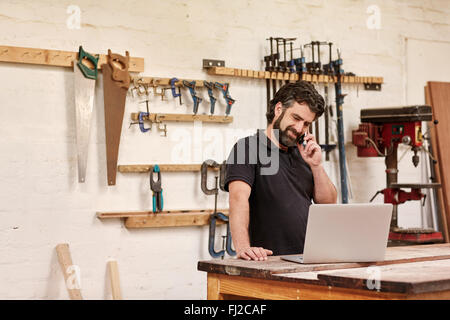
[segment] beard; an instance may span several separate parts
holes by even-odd
[[[297,145],[297,141],[298,139],[301,135],[302,134],[298,132],[291,126],[289,126],[282,130],[280,125],[283,118],[284,118],[285,110],[284,110],[278,119],[274,122],[273,129],[278,129],[279,131],[279,138],[278,140],[283,146],[288,147],[293,147]]]

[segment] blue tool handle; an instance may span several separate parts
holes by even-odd
[[[213,97],[211,97],[211,102],[210,111],[211,115],[214,114],[216,99]]]
[[[174,98],[181,96],[181,93],[176,94],[175,82],[176,82],[180,81],[176,78],[172,78],[170,81],[171,88],[172,94]]]
[[[153,193],[153,198],[152,196],[153,200],[153,212],[155,213],[157,211],[156,208],[156,195],[157,194]]]
[[[234,256],[236,255],[236,251],[232,249],[232,237],[230,227],[229,221],[227,224],[227,233],[226,246],[226,250],[229,256]]]
[[[145,133],[146,132],[150,130],[150,128],[145,128],[144,126],[144,122],[143,117],[145,116],[149,116],[149,113],[143,112],[139,112],[139,125],[141,132]]]
[[[194,98],[193,96],[194,102],[193,111],[195,115],[197,113],[199,105],[202,101],[202,98],[195,96]]]
[[[230,115],[229,114],[231,110],[232,105],[234,104],[235,100],[228,96],[225,98],[226,100],[227,105],[226,110],[226,115]]]

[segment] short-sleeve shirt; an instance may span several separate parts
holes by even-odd
[[[274,255],[294,254],[303,253],[304,244],[309,208],[313,200],[314,188],[313,176],[310,167],[302,158],[297,147],[292,147],[285,151],[277,147],[267,136],[263,130],[258,130],[255,135],[240,139],[233,147],[227,160],[225,184],[225,190],[229,191],[229,183],[236,180],[245,181],[251,188],[251,193],[249,199],[249,231],[250,245],[272,250]]]

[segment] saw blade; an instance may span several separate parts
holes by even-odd
[[[81,183],[85,182],[86,171],[89,140],[91,121],[94,101],[95,87],[95,79],[90,79],[85,77],[78,66],[76,61],[74,61],[75,87],[75,97],[76,119],[77,152],[78,160],[78,179]]]

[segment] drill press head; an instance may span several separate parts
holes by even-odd
[[[414,166],[418,166],[419,158],[417,151],[422,145],[423,141],[422,130],[422,121],[432,121],[431,107],[427,106],[410,106],[406,107],[369,109],[361,109],[361,123],[358,129],[352,132],[352,142],[358,149],[358,157],[369,157],[384,156],[392,150],[392,148],[397,148],[399,143],[410,146],[415,155],[412,158]]]

